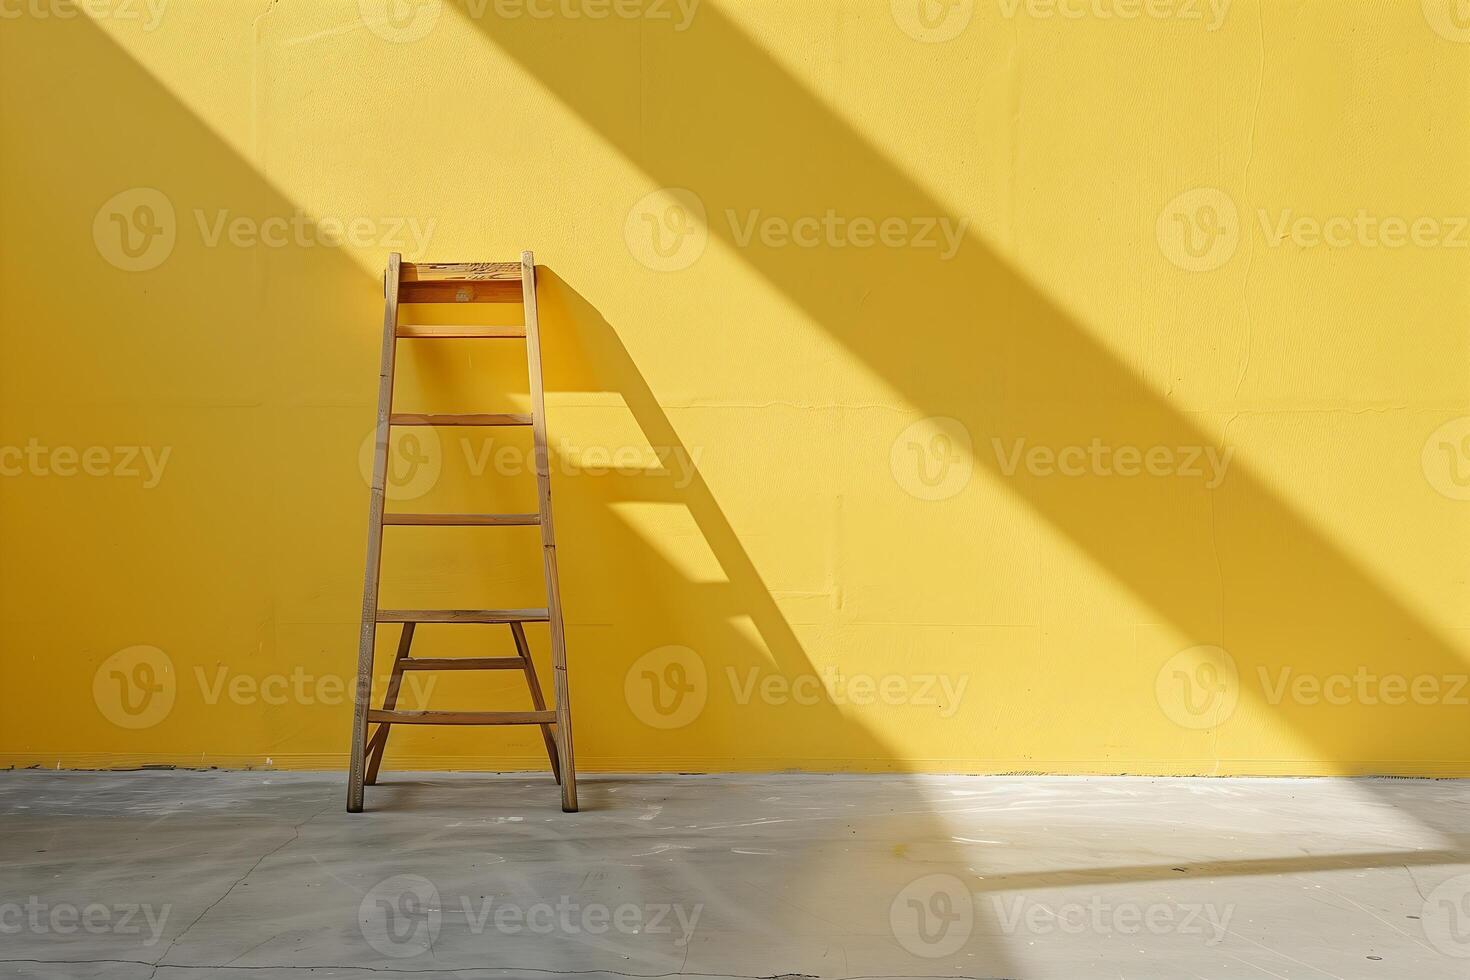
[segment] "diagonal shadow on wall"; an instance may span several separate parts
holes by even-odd
[[[1159,394],[976,234],[968,233],[952,262],[920,249],[768,248],[719,215],[785,215],[945,216],[947,208],[869,139],[832,111],[717,6],[703,4],[687,33],[670,35],[664,25],[617,29],[607,23],[465,16],[493,45],[523,67],[604,140],[658,185],[691,189],[707,208],[709,235],[756,271],[924,414],[958,418],[974,436],[973,464],[1008,487],[1034,512],[1192,643],[1224,645],[1238,662],[1244,695],[1262,697],[1255,679],[1286,667],[1322,675],[1355,669],[1441,677],[1465,673],[1465,661],[1451,640],[1423,621],[1363,564],[1318,529],[1313,519],[1238,455],[1219,489],[1182,488],[1171,478],[1110,479],[1103,474],[1061,479],[1009,471],[992,445],[1076,445],[1212,447],[1220,440]],[[1457,711],[1442,707],[1421,737],[1375,727],[1371,710],[1331,723],[1278,704],[1265,713],[1320,759],[1336,761],[1346,771],[1395,771],[1395,765],[1455,760],[1463,726]],[[986,552],[1005,529],[992,524],[953,536],[949,549]],[[1200,594],[1200,557],[1218,564],[1219,592]],[[895,555],[922,587],[931,555]],[[736,324],[706,324],[709,330],[736,329]],[[686,342],[698,343],[697,324]]]

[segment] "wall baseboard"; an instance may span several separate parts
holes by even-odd
[[[1031,760],[917,759],[902,761],[841,758],[748,758],[680,757],[637,758],[578,755],[578,772],[659,773],[799,772],[865,774],[1056,775],[1101,775],[1250,777],[1388,776],[1393,777],[1470,778],[1470,760],[1365,760],[1343,761],[1234,759],[1230,760]],[[264,756],[223,754],[186,757],[160,754],[0,752],[0,769],[87,770],[130,770],[150,768],[312,771],[337,771],[346,769],[346,753],[305,753]],[[545,756],[498,756],[482,760],[461,755],[389,755],[384,771],[545,772]]]

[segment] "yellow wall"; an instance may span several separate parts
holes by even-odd
[[[344,761],[368,500],[359,455],[372,424],[383,264],[389,250],[435,260],[538,258],[579,759],[586,769],[760,769],[1218,773],[1470,773],[1470,388],[1466,314],[1470,304],[1470,29],[1449,1],[976,0],[648,3],[238,3],[72,6],[25,0],[0,25],[3,144],[0,160],[0,764],[70,767],[150,764],[321,767]],[[389,529],[384,605],[535,604],[539,586],[535,530]],[[531,500],[521,437],[479,433],[395,446],[401,508],[515,510]],[[404,350],[399,405],[466,412],[526,404],[519,345],[453,342]],[[396,735],[388,766],[490,768],[544,765],[535,732],[428,730]],[[519,680],[447,675],[430,694],[436,707],[523,707]],[[509,650],[498,627],[423,628],[422,652]]]

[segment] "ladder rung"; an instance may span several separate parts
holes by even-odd
[[[491,326],[451,325],[415,325],[399,324],[395,335],[399,338],[420,339],[513,339],[526,337],[526,328],[522,325]]]
[[[521,280],[518,274],[514,279],[482,280],[401,281],[399,285],[397,298],[400,304],[426,303],[435,304],[480,303],[510,303],[521,302],[523,298],[523,289]]]
[[[529,608],[525,609],[473,610],[401,610],[379,609],[377,615],[377,623],[481,623],[504,624],[515,622],[546,622],[549,618],[548,608]]]
[[[395,413],[390,416],[390,424],[397,426],[529,426],[533,424],[533,416],[529,414],[511,413],[481,414],[441,414]]]
[[[535,513],[525,514],[442,514],[398,513],[383,515],[383,525],[402,526],[532,526],[540,524],[540,515]]]
[[[400,668],[406,670],[488,670],[511,669],[524,670],[526,661],[516,656],[508,658],[410,658],[400,662]]]
[[[492,712],[428,711],[369,709],[368,722],[401,724],[460,725],[535,725],[556,723],[555,711]]]

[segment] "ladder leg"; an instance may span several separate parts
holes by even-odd
[[[396,342],[401,255],[390,253],[384,279],[385,306],[372,486],[357,675],[348,778],[347,812],[362,812],[367,742],[367,714],[371,697],[372,673],[375,648],[384,505]]]
[[[552,514],[547,431],[540,345],[534,257],[529,250],[521,255],[522,300],[525,316],[529,383],[533,418],[534,458],[537,480],[549,624],[553,665],[553,684],[556,719],[556,741],[559,752],[563,812],[574,812],[578,809],[568,686],[565,641],[560,595]]]
[[[558,601],[554,606],[550,624],[553,664],[553,684],[556,718],[556,732],[560,750],[561,768],[562,808],[564,812],[576,812],[578,809],[571,715],[564,632]],[[559,585],[554,547],[546,547],[545,552],[545,567],[551,595],[556,596]]]
[[[545,701],[522,624],[517,621],[510,624],[519,656],[524,662],[524,670],[529,688],[534,709],[538,711],[546,710]],[[560,769],[556,744],[551,725],[543,724],[540,728],[547,751],[553,777],[558,784],[561,782]]]
[[[406,663],[417,623],[404,623],[396,656],[388,684],[383,706],[385,710],[393,710],[396,706]],[[365,776],[365,785],[375,785],[385,751],[391,723],[381,721],[368,744],[368,758]]]

